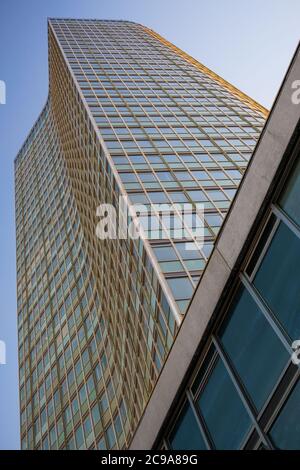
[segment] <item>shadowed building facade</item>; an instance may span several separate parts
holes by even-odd
[[[214,245],[215,240],[257,141],[266,117],[266,110],[202,65],[146,27],[125,21],[50,19],[48,23],[49,51],[49,96],[45,107],[16,158],[15,165],[16,198],[18,317],[21,421],[22,449],[123,448],[128,447]],[[179,215],[174,215],[173,231],[162,238],[163,222],[158,214],[142,216],[149,239],[98,239],[96,209],[101,203],[111,204],[118,210],[119,196],[128,196],[130,204],[142,204],[147,208],[154,204],[204,204],[204,241],[179,239],[175,235]]]

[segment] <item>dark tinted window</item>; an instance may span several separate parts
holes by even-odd
[[[198,400],[199,407],[204,418],[213,440],[217,449],[239,449],[250,427],[251,423],[249,416],[222,362],[219,358]]]
[[[226,351],[234,365],[253,401],[259,410],[262,406],[274,387],[283,368],[289,360],[289,356],[282,344],[250,295],[244,288],[241,288],[237,294],[228,319],[220,332],[220,337]]]
[[[190,405],[186,403],[177,421],[174,429],[171,434],[169,439],[171,446],[173,450],[202,450],[206,449],[206,447],[199,428],[195,417]]]
[[[280,201],[280,205],[292,220],[300,226],[300,159],[294,169],[291,177],[288,182],[287,186],[283,195]]]
[[[281,449],[299,450],[300,446],[300,382],[298,382],[292,392],[278,417],[270,431],[271,438],[276,446]]]
[[[292,339],[298,339],[300,335],[300,240],[285,224],[281,223],[278,228],[273,238],[269,248],[254,279],[254,284],[271,309],[278,318]]]

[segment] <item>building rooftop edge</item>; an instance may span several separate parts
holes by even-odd
[[[15,158],[14,159],[14,164],[16,164],[21,155],[22,152],[27,143],[31,136],[35,131],[40,122],[43,118],[45,113],[46,112],[49,105],[49,93],[48,95],[45,103],[33,124],[27,134]]]
[[[80,21],[87,22],[85,21],[102,22],[118,22],[122,23],[141,24],[137,22],[132,20],[123,19],[95,18],[78,18],[58,17],[47,17],[47,22],[58,21],[56,22],[63,21]]]

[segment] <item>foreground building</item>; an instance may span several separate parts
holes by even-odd
[[[48,23],[49,49],[49,97],[46,105],[15,160],[16,201],[18,311],[21,424],[22,449],[128,448],[212,249],[217,235],[256,144],[266,118],[266,110],[202,65],[152,31],[139,24],[122,21],[51,19]],[[143,204],[146,208],[155,203],[203,203],[204,244],[190,236],[188,250],[184,240],[175,237],[177,219],[174,215],[173,230],[162,239],[160,235],[164,228],[159,214],[151,215],[150,239],[100,239],[96,237],[97,207],[101,204],[111,204],[118,210],[119,196],[128,196],[130,204]]]
[[[300,102],[299,97],[300,51],[298,47],[270,114],[238,192],[215,243],[214,249],[191,302],[180,330],[133,439],[131,448],[208,449],[300,449],[300,380],[300,174]]]

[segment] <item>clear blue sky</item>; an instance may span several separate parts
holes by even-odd
[[[274,99],[299,39],[300,0],[118,0],[0,0],[0,79],[5,80],[7,87],[7,105],[0,105],[1,166],[0,173],[0,206],[1,210],[0,239],[0,340],[5,340],[7,347],[7,365],[0,365],[0,449],[19,448],[19,428],[16,313],[14,201],[13,170],[13,160],[46,100],[48,84],[47,34],[46,17],[63,17],[121,19],[128,19],[148,25],[269,109]]]

